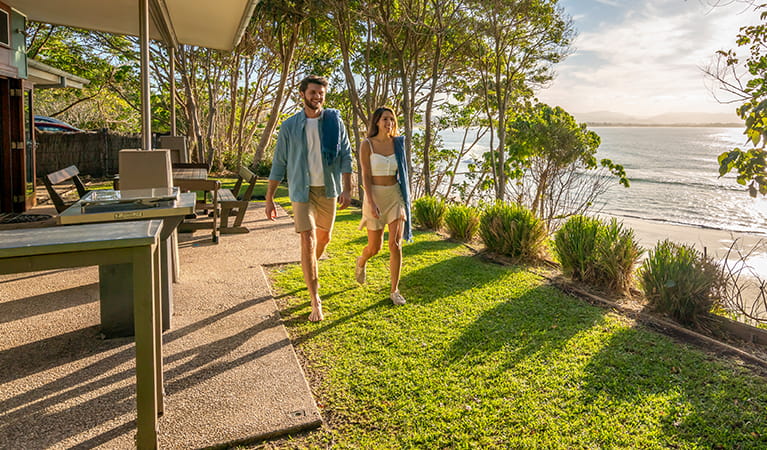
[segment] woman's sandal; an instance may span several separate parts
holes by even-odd
[[[405,298],[398,292],[400,291],[394,291],[396,292],[391,292],[390,297],[394,305],[404,305],[406,302]]]
[[[361,257],[358,257],[355,264],[355,275],[356,281],[360,284],[364,284],[366,280],[366,267],[365,265],[361,266],[359,266],[358,262]]]

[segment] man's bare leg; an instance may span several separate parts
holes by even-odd
[[[330,233],[326,230],[318,228],[316,230],[316,259],[319,260],[324,252],[330,240]]]
[[[300,233],[301,241],[301,262],[304,279],[310,296],[312,311],[309,317],[310,321],[316,322],[324,319],[322,308],[321,300],[318,294],[318,273],[316,252],[317,250],[317,239],[314,230],[309,230]]]

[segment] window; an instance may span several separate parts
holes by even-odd
[[[0,9],[0,45],[7,47],[10,47],[10,36],[9,29],[10,31],[9,20],[9,14],[7,10]]]

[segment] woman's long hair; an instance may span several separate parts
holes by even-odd
[[[396,115],[392,109],[388,107],[378,107],[374,112],[371,117],[367,136],[368,138],[376,136],[378,134],[379,130],[377,123],[381,118],[384,112],[388,111],[394,116],[395,120],[394,125],[391,136],[398,136],[398,131],[397,124]]]

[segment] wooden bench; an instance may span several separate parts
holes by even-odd
[[[256,181],[256,175],[246,168],[240,168],[238,178],[232,190],[222,189],[219,195],[219,204],[221,209],[220,220],[220,230],[222,234],[245,233],[249,232],[248,228],[242,225],[245,213],[252,196]],[[229,219],[231,215],[235,217],[233,224],[229,226]],[[244,183],[248,183],[247,187],[243,193],[240,193]]]
[[[54,186],[71,180],[74,184],[77,190],[79,198],[89,192],[84,185],[79,177],[79,170],[73,165],[66,168],[46,175],[43,180],[49,195],[58,213],[62,212],[75,202],[65,202]]]
[[[203,192],[202,199],[197,201],[195,211],[202,211],[202,215],[193,215],[179,227],[179,232],[193,232],[200,229],[212,229],[212,242],[218,243],[219,223],[219,207],[220,181],[208,179],[209,166],[204,163],[172,163],[174,185],[179,187],[184,192]],[[204,218],[210,216],[212,221]],[[202,216],[203,220],[195,220]],[[208,216],[208,210],[213,212]]]

